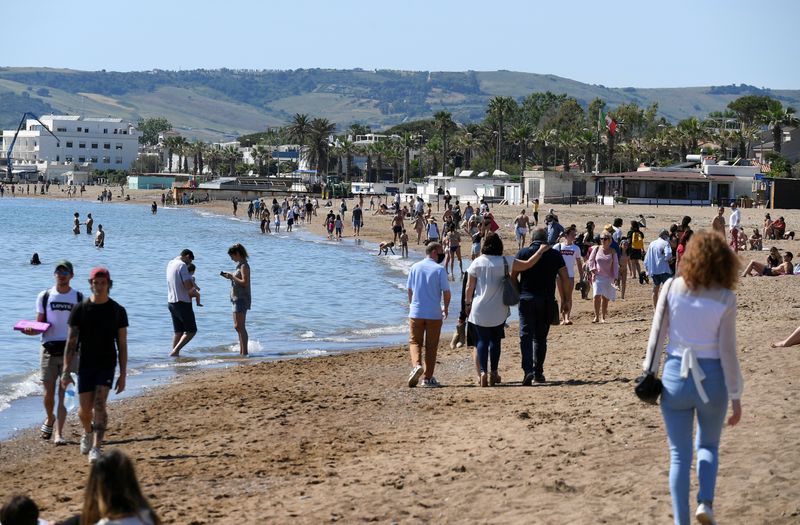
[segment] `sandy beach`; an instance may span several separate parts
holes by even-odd
[[[436,372],[443,389],[410,389],[404,384],[410,367],[406,344],[333,356],[249,364],[225,370],[201,371],[139,397],[111,404],[107,448],[119,447],[134,459],[145,493],[165,523],[189,524],[234,523],[671,523],[668,483],[668,451],[659,408],[640,403],[633,394],[632,380],[639,374],[652,317],[651,288],[629,280],[627,298],[611,303],[609,324],[591,325],[591,302],[575,297],[574,326],[554,326],[550,333],[546,384],[523,389],[516,325],[507,331],[500,368],[504,383],[498,388],[476,388],[470,351],[446,347],[452,324],[443,335]],[[800,375],[797,348],[769,349],[770,341],[784,338],[800,324],[800,280],[791,277],[741,279],[738,289],[737,337],[745,384],[742,423],[723,434],[715,514],[722,523],[797,523],[800,519],[800,410],[792,397]],[[61,519],[80,510],[88,463],[78,452],[79,427],[73,415],[68,423],[70,446],[57,448],[40,440],[33,429],[0,444],[0,500],[17,491],[33,496],[46,519]],[[642,212],[647,218],[646,242],[652,240],[659,229],[690,215],[695,230],[709,226],[714,207],[554,206],[562,224],[583,226],[588,219],[604,225],[618,215],[627,221]],[[362,238],[373,242],[391,240],[390,217],[367,213]],[[494,208],[508,254],[516,251],[511,225],[521,206]],[[746,209],[741,212],[745,228],[760,227],[765,210]],[[771,210],[773,218],[783,214],[790,230],[800,230],[800,210]],[[133,205],[147,206],[162,193],[128,191]],[[196,207],[230,216],[230,202],[211,202]],[[800,252],[800,241],[765,242],[765,246]],[[344,243],[353,238],[349,223],[354,201],[349,201]],[[767,252],[744,252],[741,260],[764,260]],[[364,316],[374,295],[364,289]],[[312,224],[313,231],[323,234],[322,215]]]

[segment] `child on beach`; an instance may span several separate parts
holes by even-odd
[[[187,269],[191,277],[193,285],[193,289],[189,292],[189,296],[196,298],[196,305],[199,307],[203,307],[203,304],[201,304],[200,288],[196,285],[195,274],[196,266],[192,263],[187,263]]]
[[[326,223],[326,228],[329,240],[333,238],[334,227],[335,223],[335,217],[332,213],[327,216]]]
[[[340,215],[337,215],[335,221],[334,225],[335,227],[335,232],[337,240],[341,241],[342,237],[342,233],[343,223],[342,219]]]
[[[280,213],[276,213],[275,216],[275,232],[279,234],[280,228],[281,221],[280,223],[281,214]]]
[[[390,250],[394,256],[395,254],[392,248],[396,245],[395,244],[392,240],[388,242],[381,242],[379,245],[379,251],[378,255],[387,255]]]
[[[408,236],[405,229],[403,229],[400,237],[401,247],[401,257],[408,258]]]

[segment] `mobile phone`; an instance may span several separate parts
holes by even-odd
[[[226,277],[224,276],[226,276],[226,272],[222,271],[220,271],[220,276]]]

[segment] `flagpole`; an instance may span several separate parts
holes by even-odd
[[[598,110],[597,133],[597,140],[595,158],[595,165],[594,174],[596,177],[599,173],[599,159],[600,137],[600,122],[602,115],[602,110],[600,107]]]

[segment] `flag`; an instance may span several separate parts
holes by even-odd
[[[609,132],[612,136],[614,135],[617,127],[617,122],[606,113],[605,112],[603,113],[604,117],[604,121],[607,128]]]

